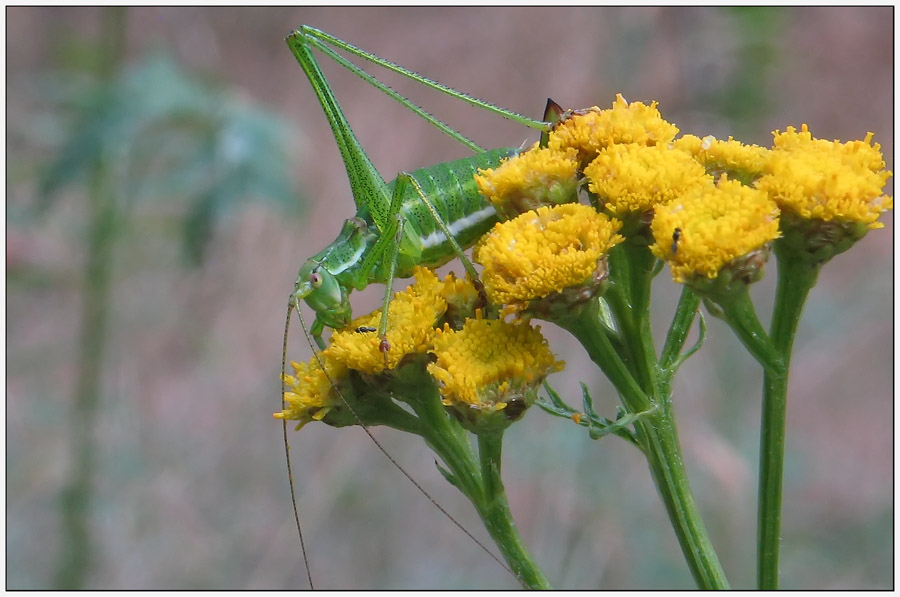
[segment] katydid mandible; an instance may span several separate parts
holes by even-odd
[[[336,52],[335,48],[463,101],[545,133],[551,124],[534,120],[471,97],[394,64],[317,29],[303,25],[285,38],[288,46],[303,69],[324,110],[344,162],[357,211],[355,216],[346,220],[335,241],[302,264],[288,304],[283,350],[282,376],[284,372],[291,310],[296,310],[303,324],[299,301],[304,300],[316,314],[311,335],[320,349],[325,349],[321,336],[325,327],[345,328],[353,318],[349,298],[351,290],[360,290],[372,283],[386,284],[379,328],[356,329],[362,333],[377,331],[383,352],[390,349],[385,337],[392,282],[395,277],[410,277],[417,264],[435,268],[459,256],[470,278],[477,281],[477,274],[464,252],[498,220],[495,209],[478,193],[473,177],[479,169],[496,167],[502,159],[518,152],[514,147],[486,151]],[[386,182],[375,168],[350,127],[311,50],[316,49],[476,153],[471,157],[398,174],[394,181]],[[428,493],[393,459],[360,420],[360,425],[383,453],[432,503],[483,549],[491,553],[436,502]],[[309,568],[292,485],[294,512],[309,577]],[[288,471],[291,476],[286,420],[283,427]]]

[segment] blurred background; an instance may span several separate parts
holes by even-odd
[[[307,587],[291,510],[281,437],[278,371],[286,301],[301,262],[330,242],[354,208],[345,172],[320,107],[283,39],[291,28],[307,23],[460,90],[536,118],[549,96],[566,107],[608,106],[619,91],[629,100],[658,100],[663,116],[685,132],[770,145],[772,130],[806,122],[818,138],[851,140],[872,131],[893,168],[893,8],[724,9],[720,8],[35,8],[7,7],[7,587],[11,589],[291,589]],[[781,571],[783,588],[870,589],[893,587],[892,274],[893,213],[884,226],[824,268],[807,306],[795,345],[790,392]],[[513,512],[527,543],[556,588],[655,589],[694,586],[640,453],[615,437],[591,442],[584,430],[536,410],[506,433],[505,478]],[[290,437],[299,507],[317,589],[514,589],[517,584],[414,489],[357,428],[337,430],[313,423]],[[679,372],[674,397],[688,472],[715,545],[734,588],[753,588],[760,370],[721,322],[711,319],[707,344]],[[467,155],[464,149],[345,71],[322,65],[362,145],[387,180],[396,173]],[[529,130],[391,76],[384,79],[485,147],[514,146],[537,139]],[[439,476],[426,446],[389,430],[375,430],[391,453],[473,534],[486,538],[470,505]],[[613,417],[616,397],[571,338],[545,324],[554,351],[570,365],[550,381],[576,405],[579,380],[591,386],[600,413]],[[655,286],[655,324],[660,343],[679,291],[664,272]],[[766,323],[774,281],[771,274],[753,290]],[[311,351],[296,328],[289,356],[306,361]],[[375,307],[379,291],[354,295],[356,313]]]

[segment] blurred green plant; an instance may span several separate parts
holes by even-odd
[[[132,65],[121,64],[126,48],[124,32],[126,10],[112,7],[103,12],[103,27],[97,44],[64,40],[66,68],[43,76],[42,99],[49,102],[50,117],[63,120],[63,131],[45,169],[39,173],[39,192],[33,215],[38,218],[54,208],[64,189],[76,188],[83,194],[87,224],[81,326],[70,441],[73,462],[71,477],[61,494],[62,548],[53,586],[73,590],[84,587],[91,572],[93,552],[89,525],[95,457],[93,430],[101,399],[104,356],[109,324],[114,255],[128,228],[133,205],[152,202],[179,222],[185,264],[199,266],[212,233],[219,221],[250,199],[265,199],[283,207],[297,207],[297,198],[286,175],[286,126],[276,117],[229,94],[222,88],[183,70],[169,56],[157,52]]]
[[[95,80],[60,86],[59,107],[71,113],[71,121],[57,156],[42,175],[40,209],[47,209],[67,185],[84,183],[101,163],[113,188],[118,209],[125,210],[138,201],[162,201],[184,204],[183,245],[186,257],[194,264],[200,263],[211,232],[222,217],[252,198],[271,200],[283,207],[295,206],[297,198],[286,176],[285,124],[271,114],[227,96],[212,84],[199,82],[164,54],[154,54],[105,81]]]

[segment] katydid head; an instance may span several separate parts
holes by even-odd
[[[347,326],[350,322],[352,315],[349,299],[349,292],[341,285],[336,276],[314,259],[306,261],[299,271],[292,300],[297,302],[302,298],[315,311],[318,323],[332,328],[339,329]]]
[[[316,313],[319,332],[322,325],[337,329],[345,328],[353,318],[349,300],[350,288],[355,286],[352,281],[359,273],[359,269],[364,254],[375,242],[377,235],[362,217],[357,216],[346,220],[337,238],[323,250],[305,262],[299,270],[291,300],[297,302],[302,298]]]

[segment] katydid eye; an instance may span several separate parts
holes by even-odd
[[[310,276],[310,282],[312,286],[316,288],[321,287],[323,280],[322,276],[317,273],[312,273]]]

